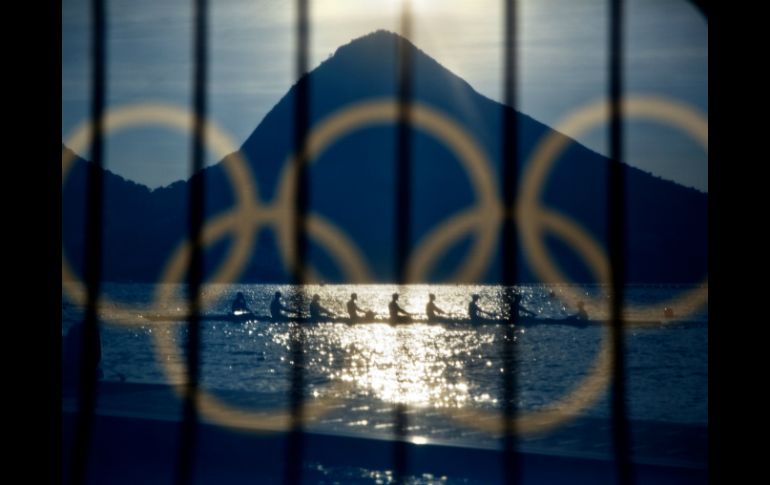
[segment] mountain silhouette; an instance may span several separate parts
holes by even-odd
[[[297,81],[308,85],[311,126],[351,105],[376,99],[396,99],[398,90],[398,45],[404,41],[412,52],[412,100],[441,113],[464,128],[490,159],[498,191],[502,194],[501,167],[501,121],[506,107],[477,93],[471,86],[399,35],[379,30],[338,48],[334,55]],[[390,121],[358,126],[328,145],[310,165],[310,212],[321,216],[357,244],[376,281],[393,281],[395,228],[394,221],[396,125]],[[696,283],[707,276],[707,195],[623,164],[626,179],[628,282]],[[108,172],[105,179],[104,278],[110,281],[156,281],[172,251],[186,236],[188,182],[182,181],[153,191]],[[412,129],[412,199],[411,225],[412,247],[445,220],[474,204],[475,197],[468,176],[445,143],[419,128]],[[579,222],[602,246],[606,239],[607,169],[611,161],[574,141],[560,156],[543,189],[543,204]],[[261,202],[270,203],[276,195],[279,179],[292,148],[296,83],[263,119],[239,149],[254,175]],[[81,271],[83,263],[85,170],[87,161],[78,157],[62,188],[63,248],[76,271]],[[274,231],[261,230],[250,261],[239,280],[251,282],[285,282],[291,279],[280,258]],[[234,193],[221,162],[194,175],[205,178],[205,217],[210,218],[234,206]],[[594,282],[588,268],[566,243],[551,235],[543,240],[557,263],[573,281]],[[426,281],[443,281],[464,261],[475,235],[464,235],[440,257]],[[517,111],[519,131],[519,161],[527,160],[537,142],[553,129]],[[339,267],[323,246],[310,239],[309,260],[328,281],[343,280]],[[232,240],[226,237],[206,249],[205,262],[208,273],[219,265]],[[499,245],[481,281],[491,283],[501,281]],[[519,279],[525,282],[538,281],[526,260],[520,256]]]

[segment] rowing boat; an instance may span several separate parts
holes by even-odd
[[[390,319],[381,317],[368,318],[353,322],[347,317],[339,317],[316,319],[308,317],[286,317],[275,319],[269,316],[249,313],[240,315],[226,314],[217,314],[201,315],[200,320],[204,322],[224,322],[242,324],[250,322],[257,323],[271,323],[280,324],[284,323],[317,324],[339,323],[348,324],[391,324]],[[433,321],[401,317],[394,325],[403,325],[414,324],[472,326],[508,324],[508,320],[486,318],[473,320],[466,318],[441,318]],[[573,317],[559,318],[520,317],[514,324],[521,326],[556,325],[576,327],[585,327],[606,324],[605,320],[586,320]],[[182,322],[188,319],[185,315],[161,314],[142,316],[147,320],[153,322]],[[662,321],[634,321],[634,325],[661,325]]]

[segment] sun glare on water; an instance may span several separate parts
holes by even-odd
[[[340,334],[340,343],[347,351],[347,364],[334,377],[353,384],[360,389],[366,389],[380,399],[387,402],[400,403],[418,407],[464,407],[474,400],[465,371],[464,350],[446,344],[453,339],[446,338],[451,331],[438,326],[414,325],[407,327],[394,327],[383,324],[358,326]]]

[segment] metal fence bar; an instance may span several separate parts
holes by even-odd
[[[626,394],[626,381],[623,319],[624,285],[626,274],[625,259],[626,255],[625,196],[625,170],[621,163],[623,155],[623,118],[622,101],[623,91],[624,5],[623,0],[610,0],[609,10],[609,80],[610,112],[609,141],[610,161],[608,171],[608,229],[609,257],[611,266],[610,277],[610,300],[611,338],[613,346],[612,363],[612,390],[611,395],[613,442],[618,484],[633,484],[633,477],[630,456],[629,432],[625,400]]]
[[[508,319],[505,326],[502,351],[503,363],[502,383],[503,393],[503,476],[506,483],[514,484],[519,482],[519,473],[516,450],[516,432],[513,419],[516,413],[517,380],[515,358],[515,325],[519,315],[514,293],[517,276],[518,239],[516,229],[515,212],[516,192],[518,184],[518,151],[519,143],[517,114],[515,110],[517,90],[517,6],[515,0],[504,0],[504,10],[503,91],[504,105],[502,109],[502,160],[503,198],[505,209],[511,211],[509,216],[503,219],[502,262],[502,275]]]
[[[84,266],[84,274],[87,290],[80,369],[78,410],[72,459],[71,484],[85,483],[86,478],[94,415],[97,398],[98,365],[101,359],[100,336],[98,318],[98,302],[101,289],[103,228],[104,164],[104,129],[103,118],[106,96],[106,62],[105,58],[106,12],[103,0],[92,0],[91,5],[92,32],[91,37],[92,70],[91,74],[92,88],[91,120],[92,134],[90,149],[91,162],[87,170],[86,219],[86,232]]]
[[[186,361],[188,378],[186,384],[183,408],[183,419],[181,427],[176,482],[181,485],[193,483],[198,419],[197,401],[200,376],[200,328],[201,312],[200,291],[204,275],[202,232],[204,221],[204,213],[205,175],[203,171],[205,160],[205,127],[207,114],[206,95],[207,71],[207,34],[208,12],[207,0],[193,0],[193,53],[194,57],[193,74],[193,108],[194,112],[193,125],[190,190],[188,198],[188,235],[190,242],[190,263],[187,279],[189,310],[187,324]]]
[[[412,13],[410,0],[403,0],[400,18],[400,32],[403,39],[397,39],[397,78],[398,116],[396,130],[395,215],[394,225],[395,237],[395,274],[399,284],[407,283],[407,262],[409,257],[411,234],[411,167],[412,163],[411,110],[413,82],[413,62],[411,48],[409,41],[412,30]],[[406,405],[398,402],[395,407],[394,420],[394,476],[396,483],[403,483],[408,472],[408,453],[406,443],[408,428],[408,421]]]
[[[296,198],[293,224],[294,232],[294,253],[295,261],[293,280],[300,293],[305,280],[306,264],[308,244],[306,233],[306,224],[310,195],[310,190],[307,169],[307,146],[306,141],[310,123],[310,91],[308,71],[309,41],[309,0],[297,0],[296,35],[297,48],[295,62],[296,76],[298,80],[295,90],[294,119],[294,138]],[[304,445],[302,426],[304,399],[304,337],[299,323],[290,328],[291,368],[290,406],[291,420],[286,452],[287,453],[285,479],[286,484],[292,485],[301,483]]]
[[[192,483],[195,469],[195,452],[197,448],[198,404],[198,389],[200,381],[200,368],[201,332],[200,327],[201,313],[200,291],[203,280],[203,247],[202,236],[204,217],[205,174],[203,173],[205,152],[206,103],[208,19],[208,5],[206,0],[193,0],[193,110],[194,114],[193,127],[190,187],[187,210],[188,214],[187,229],[190,242],[190,268],[187,274],[187,297],[189,301],[189,315],[187,319],[187,346],[186,350],[187,380],[185,391],[177,468],[176,482],[181,485]]]

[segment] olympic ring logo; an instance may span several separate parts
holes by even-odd
[[[540,205],[540,193],[557,156],[571,140],[559,132],[575,136],[587,127],[602,121],[608,112],[606,101],[598,101],[580,109],[560,123],[540,141],[526,164],[517,208],[504,208],[496,189],[489,160],[474,139],[459,125],[435,109],[413,102],[411,123],[443,141],[454,152],[468,174],[477,199],[474,206],[442,223],[419,243],[408,263],[407,275],[410,280],[423,279],[440,253],[469,230],[476,233],[470,255],[453,276],[455,282],[471,282],[480,277],[490,262],[496,237],[504,216],[514,211],[525,253],[536,274],[547,284],[568,281],[550,260],[540,240],[545,230],[558,235],[575,247],[588,264],[597,282],[606,283],[610,265],[599,244],[575,222]],[[203,245],[209,245],[230,233],[237,239],[210,282],[234,282],[250,256],[256,233],[264,226],[276,231],[284,266],[293,267],[293,228],[287,216],[293,211],[295,154],[287,158],[274,202],[269,205],[260,202],[251,172],[232,142],[215,124],[206,121],[206,143],[224,159],[223,166],[236,192],[236,206],[206,222],[202,235]],[[576,416],[597,400],[609,381],[611,349],[605,333],[600,350],[587,376],[567,396],[541,410],[515,416],[517,432],[525,434],[547,430]],[[346,107],[322,120],[306,139],[307,157],[302,163],[308,163],[339,137],[369,124],[395,122],[398,116],[398,104],[392,100],[372,100]],[[659,98],[631,97],[624,101],[623,112],[627,115],[649,118],[673,124],[692,136],[707,149],[707,123],[701,115],[685,105]],[[340,265],[351,282],[360,283],[371,281],[371,273],[355,244],[323,217],[310,213],[306,226],[309,236],[319,241]],[[233,408],[201,389],[198,397],[202,416],[224,425],[253,430],[286,430],[290,424],[287,412],[257,412]],[[192,125],[192,115],[177,107],[155,103],[112,110],[104,119],[107,132],[143,123],[154,123],[189,132]],[[185,241],[178,246],[163,271],[153,299],[155,308],[167,308],[174,297],[169,284],[181,282],[189,259],[189,244]],[[158,331],[155,335],[156,358],[160,361],[169,380],[178,375],[186,375],[186,366],[164,356],[180,354],[170,336]],[[498,414],[475,410],[461,410],[448,413],[457,422],[491,432],[501,432],[502,423]],[[640,309],[660,315],[660,308],[676,305],[682,315],[688,314],[707,301],[707,282],[673,301]],[[77,303],[83,304],[84,287],[71,269],[62,247],[62,277],[65,291]],[[309,422],[325,414],[338,402],[339,398],[325,397],[305,404],[304,421]],[[99,304],[111,304],[116,322],[135,325],[139,309],[101,300]],[[66,142],[74,151],[82,151],[91,136],[88,123],[80,126]],[[72,166],[72,157],[62,153],[62,184]],[[584,297],[567,288],[567,299],[573,302]],[[349,384],[335,383],[330,390],[342,391]],[[321,277],[310,268],[308,276],[312,281]],[[219,295],[203,296],[204,306]],[[599,299],[588,304],[596,308],[602,305]],[[178,384],[175,388],[180,395],[184,388]]]

